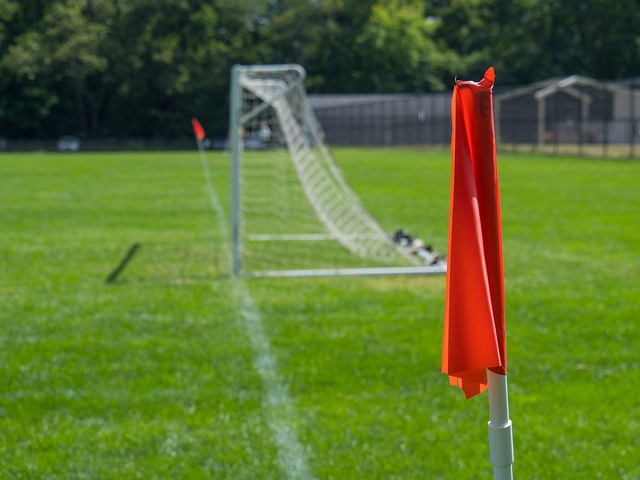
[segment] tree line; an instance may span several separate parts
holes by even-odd
[[[451,88],[454,77],[479,79],[488,65],[494,65],[500,85],[526,84],[551,77],[577,73],[600,79],[622,79],[640,75],[640,4],[635,0],[183,0],[1,0],[0,5],[0,137],[27,139],[51,139],[63,134],[75,134],[83,138],[169,138],[189,135],[190,118],[197,115],[212,134],[225,134],[227,122],[229,71],[233,64],[301,63],[308,71],[307,89],[312,93],[359,93],[436,92]]]

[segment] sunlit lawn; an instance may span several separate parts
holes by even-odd
[[[263,479],[296,477],[283,459],[275,425],[286,424],[303,450],[307,476],[320,479],[492,479],[487,440],[487,394],[468,400],[439,373],[445,277],[405,277],[241,280],[266,336],[276,378],[266,379],[257,357],[255,334],[241,319],[247,304],[228,275],[228,233],[219,231],[196,152],[98,154],[5,154],[0,157],[0,291],[2,295],[0,366],[0,470],[3,478],[195,478]],[[514,423],[515,477],[530,479],[640,478],[640,362],[638,358],[640,288],[640,162],[609,161],[500,154],[511,416]],[[450,165],[448,151],[343,149],[333,152],[352,186],[385,229],[407,228],[441,251],[446,251]],[[223,153],[208,153],[215,186],[222,203],[228,205],[229,158]],[[136,242],[141,246],[113,284],[104,281]],[[277,409],[268,403],[275,388],[287,392]]]

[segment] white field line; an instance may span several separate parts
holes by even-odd
[[[307,457],[293,424],[297,415],[285,383],[280,374],[276,359],[271,350],[270,340],[264,328],[264,321],[252,298],[249,290],[244,281],[240,279],[233,279],[232,293],[237,302],[244,329],[253,349],[254,355],[254,366],[261,379],[265,395],[263,402],[266,419],[277,446],[277,463],[284,477],[293,480],[309,480],[313,478],[309,469]],[[228,236],[226,217],[212,183],[208,164],[203,149],[199,148],[201,161],[209,198],[218,221],[218,227],[226,240]],[[227,240],[222,243],[225,248],[229,248]]]
[[[249,338],[253,348],[255,357],[255,367],[262,381],[266,396],[263,405],[266,411],[268,423],[277,445],[277,461],[281,471],[290,480],[305,480],[312,479],[304,448],[299,439],[292,421],[297,416],[285,384],[280,374],[276,359],[272,353],[269,338],[264,329],[264,322],[250,295],[249,291],[243,281],[237,279],[234,283],[234,296],[240,300],[240,312],[244,325],[245,332]]]

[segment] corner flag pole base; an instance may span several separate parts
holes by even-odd
[[[487,371],[488,381],[490,416],[490,420],[488,424],[489,431],[490,453],[491,462],[494,468],[494,480],[513,480],[512,466],[514,459],[514,455],[512,429],[512,423],[509,417],[507,382],[506,375],[499,375],[489,370]]]

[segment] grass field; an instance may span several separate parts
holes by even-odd
[[[0,470],[2,478],[53,479],[178,479],[492,479],[487,440],[488,402],[486,393],[468,401],[439,371],[445,285],[444,277],[405,277],[230,280],[227,238],[209,198],[196,152],[142,154],[3,154],[0,158],[0,289],[2,293],[0,367]],[[511,417],[514,423],[515,477],[525,479],[640,479],[640,325],[640,163],[506,154],[499,156],[503,223]],[[446,252],[450,165],[448,151],[344,150],[333,153],[364,203],[386,229],[405,227]],[[224,208],[228,210],[228,156],[208,154],[216,192]],[[104,283],[134,243],[141,247],[113,284]]]

